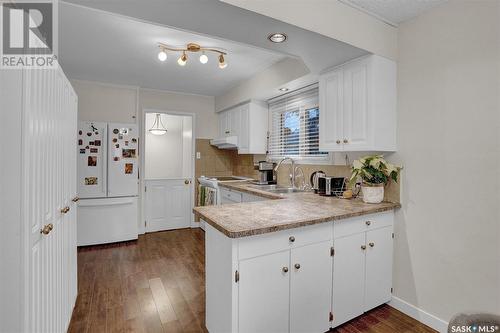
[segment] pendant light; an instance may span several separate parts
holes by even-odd
[[[166,134],[167,130],[164,126],[161,120],[161,114],[157,112],[156,117],[153,125],[149,130],[149,132],[154,135],[162,135]]]

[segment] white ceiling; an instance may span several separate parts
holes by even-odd
[[[285,54],[204,36],[149,23],[102,11],[66,3],[60,3],[60,39],[59,50],[61,62],[69,78],[117,83],[173,91],[216,96],[222,94],[242,80],[249,78],[258,72],[285,58]],[[169,56],[166,62],[160,62],[157,57],[158,51],[157,42],[163,42],[169,45],[181,46],[189,42],[225,49],[228,53],[227,60],[228,66],[222,70],[218,67],[216,54],[207,53],[210,61],[204,65],[199,62],[199,54],[188,53],[188,63],[183,68],[176,63],[180,53],[167,52]]]
[[[340,1],[358,9],[360,9],[390,24],[396,26],[401,23],[417,16],[435,6],[445,2],[448,0],[340,0]]]

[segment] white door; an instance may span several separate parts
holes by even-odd
[[[239,270],[240,276],[239,283],[239,302],[238,306],[239,330],[240,333],[270,332],[276,333],[289,331],[289,293],[291,268],[289,267],[290,257],[290,251],[285,251],[263,256],[245,260],[239,261]]]
[[[340,69],[324,75],[320,78],[319,89],[320,112],[319,131],[319,147],[321,151],[343,151],[343,145],[343,71]]]
[[[365,263],[365,232],[340,238],[334,239],[334,245],[335,253],[333,261],[333,291],[332,310],[334,318],[333,323],[333,328],[364,313],[364,305]]]
[[[368,126],[370,122],[370,116],[368,106],[368,65],[367,58],[345,66],[343,74],[344,84],[343,134],[342,140],[344,145],[344,150],[361,150],[369,148],[370,130]]]
[[[366,242],[367,246],[366,261],[366,281],[365,304],[365,311],[369,310],[375,307],[391,300],[392,274],[392,251],[393,251],[392,227],[391,226],[366,232]]]
[[[191,215],[190,210],[191,187],[188,179],[175,179],[171,180],[146,180],[146,232],[152,232],[190,227],[190,219]]]
[[[328,331],[330,327],[329,314],[331,310],[332,272],[332,265],[333,261],[330,252],[332,244],[331,240],[294,249],[291,250],[291,263],[290,268],[291,272],[290,299],[290,332],[324,332]]]

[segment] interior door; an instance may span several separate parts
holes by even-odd
[[[190,227],[191,219],[191,211],[190,207],[191,199],[191,183],[190,179],[167,179],[163,180],[146,180],[146,232],[152,232]]]
[[[333,263],[333,291],[332,310],[334,318],[333,323],[333,328],[364,313],[364,304],[365,264],[365,249],[361,248],[365,246],[365,232],[334,239],[334,245],[335,253]]]
[[[294,249],[291,250],[290,319],[290,332],[325,332],[329,330],[330,326],[329,315],[331,308],[332,286],[332,267],[333,261],[330,252],[332,244],[331,240]]]
[[[240,261],[239,266],[240,279],[238,283],[239,285],[239,302],[238,306],[239,330],[240,333],[270,332],[276,333],[289,331],[289,303],[290,269],[289,265],[290,259],[290,251],[285,251]]]
[[[392,250],[393,252],[392,226],[386,227],[366,232],[367,251],[366,256],[366,281],[365,304],[365,311],[369,310],[375,307],[391,300],[392,274]]]
[[[326,74],[320,78],[319,91],[320,110],[319,133],[319,143],[321,151],[343,151],[343,143],[342,139],[343,135],[343,91],[344,87],[343,82],[343,73],[342,69],[340,69],[327,74]]]
[[[370,131],[369,126],[368,91],[368,64],[367,60],[361,60],[345,66],[344,71],[344,99],[343,122],[343,141],[345,150],[360,150],[369,148]]]

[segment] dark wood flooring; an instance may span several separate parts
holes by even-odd
[[[198,229],[179,230],[155,233],[140,236],[138,241],[81,248],[78,251],[78,296],[68,332],[207,332],[205,325],[204,254],[204,232]],[[385,304],[332,331],[341,333],[374,332],[436,332],[431,329]]]

